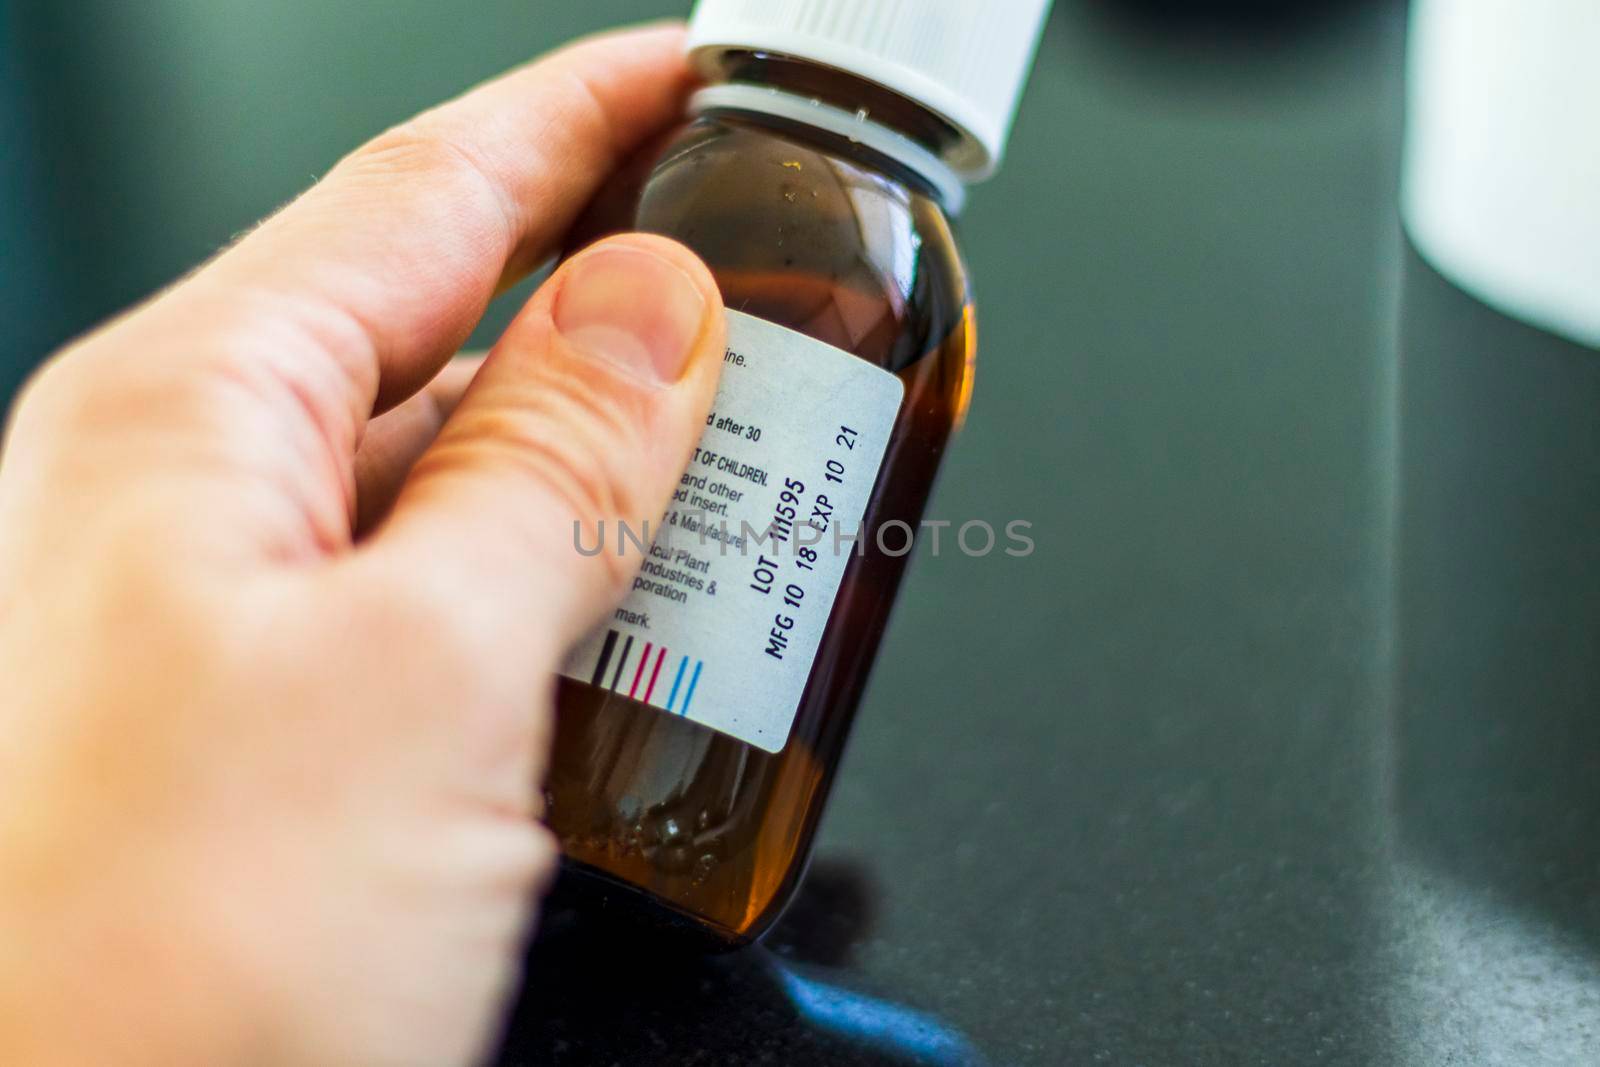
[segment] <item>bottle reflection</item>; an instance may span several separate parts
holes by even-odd
[[[586,911],[556,891],[528,956],[526,980],[496,1063],[501,1067],[530,1067],[534,1064],[647,1063],[654,1065],[774,1062],[786,1064],[823,1063],[845,1067],[893,1067],[916,1064],[938,1067],[975,1067],[987,1061],[964,1034],[930,1014],[853,990],[846,967],[873,922],[874,893],[864,870],[856,864],[818,858],[789,911],[762,944],[737,952],[710,957]]]
[[[1412,252],[1405,264],[1400,394],[1401,476],[1398,603],[1397,798],[1403,845],[1409,855],[1452,877],[1455,884],[1536,919],[1596,956],[1600,949],[1600,596],[1600,353],[1513,320],[1464,293]]]

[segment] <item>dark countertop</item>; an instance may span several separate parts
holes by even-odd
[[[961,233],[980,292],[980,373],[971,420],[950,457],[933,511],[939,519],[1029,520],[1038,550],[1027,559],[920,553],[896,612],[799,901],[763,946],[730,956],[688,960],[582,927],[558,909],[548,917],[502,1064],[1568,1064],[1600,1061],[1600,419],[1600,357],[1506,320],[1461,294],[1405,249],[1393,211],[1399,156],[1403,14],[1395,4],[1329,4],[1271,27],[1171,15],[1177,4],[1059,1],[1003,175],[976,191]],[[534,28],[525,4],[493,0],[469,8],[395,0],[376,29],[356,10],[302,0],[190,25],[208,49],[189,57],[160,30],[184,5],[163,1],[137,17],[110,0],[87,0],[100,17],[32,18],[42,41],[104,61],[50,106],[67,150],[76,130],[152,127],[174,99],[189,109],[152,154],[115,131],[71,188],[102,255],[62,266],[57,322],[86,321],[163,280],[291,193],[359,136],[495,68],[574,32],[647,12],[621,0],[555,9]],[[217,146],[242,121],[264,148],[244,159]],[[113,34],[148,33],[149,53],[113,47]],[[195,103],[193,78],[221,87]],[[108,96],[106,78],[140,90]]]

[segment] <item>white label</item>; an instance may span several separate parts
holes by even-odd
[[[571,652],[562,674],[711,727],[772,753],[784,747],[847,565],[865,541],[861,523],[903,395],[903,385],[895,375],[821,342],[747,314],[729,311],[727,351],[712,414],[631,591],[611,619]],[[618,551],[618,531],[606,529],[603,551]],[[592,553],[596,542],[587,539],[579,548]]]

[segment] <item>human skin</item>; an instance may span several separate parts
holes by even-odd
[[[720,297],[692,253],[662,238],[624,234],[579,252],[544,283],[483,363],[449,362],[494,294],[551,256],[582,206],[627,153],[679,116],[689,84],[678,26],[654,26],[583,41],[386,132],[342,161],[318,185],[196,274],[51,358],[15,407],[0,461],[0,679],[0,1063],[40,1065],[445,1065],[474,1063],[491,1041],[557,847],[538,821],[538,790],[552,725],[551,682],[562,655],[624,593],[638,558],[576,553],[572,525],[657,520],[709,409],[725,337]]]

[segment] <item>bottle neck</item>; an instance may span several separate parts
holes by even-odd
[[[885,126],[941,157],[959,148],[964,138],[952,124],[922,104],[895,91],[849,72],[778,53],[746,49],[725,51],[716,58],[720,82],[745,83],[784,90],[795,95],[813,98],[849,113],[864,112],[877,124]]]
[[[759,115],[808,127],[847,140],[919,179],[931,189],[949,215],[958,214],[966,196],[964,184],[940,153],[960,141],[960,134],[943,119],[909,99],[849,74],[803,61],[757,52],[737,52],[724,55],[719,64],[723,79],[695,93],[689,102],[692,114],[729,112]]]

